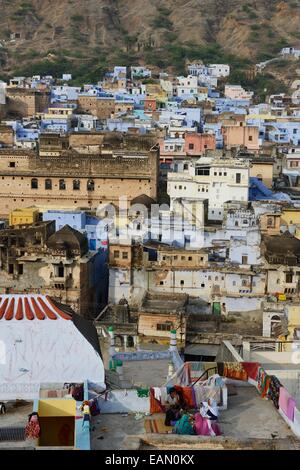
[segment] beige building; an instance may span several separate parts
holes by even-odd
[[[123,135],[116,133],[100,133],[94,134],[84,133],[61,137],[56,134],[43,134],[40,139],[38,152],[24,150],[0,149],[0,211],[1,217],[7,216],[11,210],[19,208],[40,205],[44,207],[75,208],[88,208],[94,210],[109,203],[119,204],[119,197],[127,197],[129,201],[143,194],[156,200],[157,191],[159,156],[159,150],[156,144],[156,138],[152,136]]]
[[[55,222],[38,222],[29,226],[20,225],[13,228],[4,229],[0,233],[0,258],[1,262],[0,281],[0,293],[20,293],[29,292],[35,294],[45,294],[60,302],[67,304],[75,311],[85,316],[90,316],[98,310],[100,300],[97,296],[100,286],[95,285],[93,273],[95,253],[88,252],[88,243],[85,236],[67,225],[55,233]]]
[[[78,96],[78,113],[87,113],[97,117],[100,119],[106,119],[111,118],[115,111],[115,99],[113,98],[92,96],[90,95],[84,94]]]
[[[28,88],[22,88],[9,86],[6,88],[7,106],[7,114],[23,117],[33,116],[38,113],[42,113],[46,111],[50,104],[51,95],[51,91],[45,90],[41,91]]]

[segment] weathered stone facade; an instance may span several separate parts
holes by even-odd
[[[11,114],[22,117],[34,116],[37,113],[44,112],[48,108],[50,104],[51,92],[46,90],[41,91],[27,88],[8,87],[6,88],[7,106],[7,114]]]
[[[93,282],[92,272],[95,253],[89,253],[86,238],[80,233],[68,226],[55,233],[55,222],[39,222],[30,226],[20,226],[0,231],[0,260],[1,264],[0,277],[0,293],[20,293],[29,292],[35,294],[46,294],[58,301],[67,304],[75,311],[85,316],[91,316],[96,313],[98,308],[96,295],[97,289]]]
[[[78,138],[75,148],[70,146],[73,137],[62,137],[55,135],[43,135],[39,143],[39,148],[37,152],[9,148],[0,150],[0,216],[5,217],[12,210],[23,207],[36,206],[45,206],[63,208],[83,208],[96,209],[103,204],[111,203],[118,204],[120,196],[126,196],[130,201],[136,197],[143,194],[156,200],[157,192],[159,151],[155,144],[155,138],[129,135],[125,136],[113,133],[99,133],[100,144],[90,148],[87,135],[82,136],[82,141]],[[92,136],[92,142],[95,143],[95,136]]]

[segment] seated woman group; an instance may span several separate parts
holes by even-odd
[[[180,391],[174,388],[170,388],[168,396],[168,408],[166,413],[165,426],[174,426],[173,432],[177,434],[186,435],[190,435],[194,434],[206,436],[216,436],[221,435],[220,429],[217,422],[219,413],[217,404],[215,400],[208,399],[208,401],[201,403],[200,410],[194,415],[187,412],[188,407]]]

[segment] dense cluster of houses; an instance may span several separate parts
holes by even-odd
[[[59,80],[50,76],[13,77],[8,84],[1,82],[0,169],[3,185],[0,191],[0,205],[3,221],[0,236],[6,240],[1,247],[2,266],[0,288],[5,292],[46,292],[88,318],[95,318],[108,301],[111,309],[123,302],[131,309],[142,309],[147,296],[180,295],[202,302],[199,313],[240,314],[250,312],[263,319],[264,303],[271,297],[283,296],[287,302],[299,297],[300,287],[298,267],[300,211],[298,204],[300,167],[300,107],[286,94],[270,95],[266,103],[259,103],[253,93],[236,84],[230,84],[230,65],[195,62],[188,65],[186,76],[155,75],[145,67],[116,67],[98,83],[72,86],[72,75],[66,74]],[[151,335],[164,337],[173,325],[168,318],[164,327],[153,326]],[[45,238],[43,243],[33,243],[28,233]],[[120,200],[127,197],[128,206],[124,212]],[[56,245],[62,243],[65,236],[65,248],[58,253]],[[290,247],[287,253],[280,253],[280,246]],[[49,258],[49,249],[57,253]],[[11,204],[7,205],[7,197],[13,198]],[[293,53],[283,49],[282,54]]]

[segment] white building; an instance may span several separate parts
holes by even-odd
[[[220,78],[229,76],[230,74],[230,66],[226,64],[209,64],[208,68],[208,74],[214,77]]]
[[[203,157],[195,162],[186,160],[174,163],[174,172],[170,172],[168,175],[167,191],[170,197],[170,208],[173,210],[174,201],[179,198],[184,199],[191,198],[197,200],[208,199],[208,220],[223,220],[224,207],[224,203],[228,201],[248,201],[249,171],[249,163],[240,159],[216,159]]]
[[[82,383],[87,380],[97,385],[105,391],[105,374],[96,330],[92,323],[76,314],[71,314],[64,306],[53,301],[50,297],[43,295],[27,295],[10,294],[1,296],[0,307],[0,401],[21,399],[31,400],[39,397],[40,387],[44,384]]]
[[[198,92],[198,81],[197,76],[194,76],[190,75],[186,77],[178,77],[177,93],[178,97],[189,95],[195,96]]]
[[[286,56],[294,56],[294,57],[299,59],[300,57],[300,49],[296,49],[295,47],[286,47],[281,50],[281,55]]]

